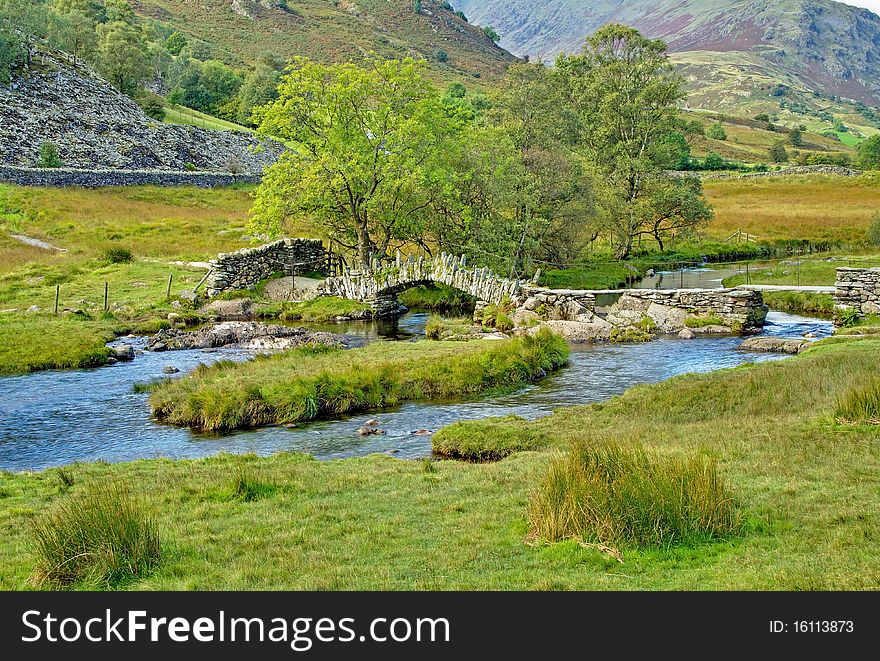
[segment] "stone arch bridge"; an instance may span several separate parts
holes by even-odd
[[[319,287],[319,293],[369,303],[377,317],[394,316],[402,311],[397,299],[398,294],[414,286],[441,283],[475,296],[478,310],[487,303],[499,303],[507,298],[517,310],[545,320],[586,324],[597,337],[607,337],[615,327],[624,328],[644,322],[647,318],[661,332],[678,332],[691,325],[705,332],[757,332],[763,325],[767,312],[761,292],[735,289],[692,289],[670,290],[642,289],[592,290],[552,289],[538,286],[530,281],[512,280],[498,276],[486,268],[468,268],[465,257],[444,254],[430,259],[398,256],[393,264],[380,266],[376,261],[370,270],[350,271],[341,276],[328,278]]]
[[[376,316],[393,316],[401,310],[396,295],[415,286],[442,283],[471,295],[481,303],[500,303],[506,297],[518,304],[523,297],[523,284],[518,280],[511,280],[497,276],[487,268],[468,268],[465,256],[458,257],[444,253],[434,258],[417,257],[404,257],[398,252],[394,263],[380,266],[376,261],[370,270],[351,270],[340,276],[327,278],[318,288],[322,294],[365,302],[371,305]]]

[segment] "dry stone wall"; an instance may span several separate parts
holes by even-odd
[[[177,172],[165,170],[124,170],[59,168],[55,169],[17,167],[0,165],[0,181],[26,186],[79,187],[95,188],[121,186],[149,185],[166,186],[194,186],[204,188],[213,188],[242,183],[260,183],[260,175],[241,175],[211,172]]]
[[[211,270],[206,283],[206,292],[210,297],[226,291],[251,288],[276,273],[287,275],[301,274],[308,271],[321,271],[326,263],[326,252],[320,240],[296,238],[286,238],[281,240],[255,248],[243,249],[230,253],[221,253],[216,259],[211,261]]]
[[[836,290],[834,296],[836,307],[841,310],[854,310],[858,315],[875,314],[880,314],[880,268],[837,268],[836,273]]]

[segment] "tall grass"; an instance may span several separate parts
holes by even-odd
[[[835,418],[843,422],[858,423],[880,424],[880,379],[869,383],[851,388],[838,396],[836,409],[834,414]]]
[[[530,502],[529,513],[532,533],[538,540],[557,541],[568,539],[617,547],[662,547],[724,537],[736,532],[741,524],[733,503],[718,472],[715,460],[702,456],[666,456],[650,453],[639,447],[628,447],[609,443],[593,445],[582,443],[575,446],[566,454],[553,460],[546,476]]]
[[[31,533],[31,545],[36,564],[31,580],[40,587],[66,587],[76,583],[111,588],[126,580],[144,575],[158,563],[160,556],[159,537],[155,521],[145,512],[142,504],[123,487],[114,483],[90,487],[85,491],[70,497],[34,523]]]
[[[188,377],[159,385],[151,392],[150,403],[157,418],[168,423],[193,427],[209,431],[219,431],[334,417],[341,414],[393,406],[408,401],[472,395],[495,389],[505,389],[536,381],[567,362],[568,347],[562,338],[545,330],[534,336],[494,342],[454,343],[425,342],[411,343],[376,343],[357,349],[300,348],[245,363],[223,362],[199,368]]]

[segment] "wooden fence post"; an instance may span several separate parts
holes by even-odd
[[[171,294],[171,290],[173,278],[173,273],[171,273],[168,280],[166,294],[166,300],[170,300]]]
[[[108,294],[108,283],[109,282],[105,281],[104,286],[104,312],[108,311],[109,307]]]
[[[58,284],[57,283],[55,293],[54,308],[54,312],[57,316],[58,312],[60,292],[60,284]]]

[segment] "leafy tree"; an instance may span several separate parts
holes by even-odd
[[[589,233],[585,222],[593,216],[593,192],[590,179],[572,150],[577,135],[575,118],[565,110],[560,80],[540,64],[516,64],[509,68],[498,110],[492,119],[513,146],[516,168],[510,171],[516,176],[509,181],[511,207],[508,220],[500,229],[512,244],[503,254],[511,256],[507,268],[511,278],[530,270],[532,257],[539,255],[552,261],[562,258],[572,258],[583,247],[579,239]]]
[[[703,160],[703,170],[716,171],[728,169],[728,162],[716,152],[710,152]]]
[[[708,130],[706,131],[706,135],[708,138],[722,141],[727,140],[727,135],[722,123],[720,122],[716,122],[709,126]]]
[[[713,218],[713,212],[704,197],[701,180],[693,175],[676,180],[662,178],[648,183],[645,209],[644,230],[640,233],[651,235],[656,241],[660,251],[664,251],[664,240],[679,231],[693,232],[706,224]]]
[[[788,161],[788,154],[782,141],[778,141],[772,145],[768,151],[768,154],[771,161],[775,163],[783,163]]]
[[[858,152],[858,161],[859,167],[868,170],[876,170],[880,169],[880,135],[875,135],[868,138],[859,145]]]
[[[393,246],[421,238],[424,233],[424,217],[434,195],[446,195],[449,174],[442,161],[462,134],[464,119],[447,111],[433,87],[421,74],[423,65],[413,60],[369,60],[362,67],[351,63],[326,65],[304,58],[296,58],[281,81],[278,99],[258,112],[260,133],[280,140],[292,147],[267,171],[255,197],[251,220],[257,230],[278,236],[288,219],[298,219],[320,222],[338,243],[356,250],[359,264],[367,266],[373,256],[384,257]]]
[[[28,51],[27,47],[19,35],[6,28],[0,22],[0,84],[8,83],[12,78],[13,72],[27,62]]]
[[[691,164],[691,149],[684,135],[679,132],[675,132],[659,139],[658,148],[658,157],[668,162],[670,169],[680,171],[689,169]]]
[[[501,38],[499,34],[493,27],[489,26],[485,26],[483,29],[484,34],[491,40],[496,44]]]
[[[52,143],[47,141],[40,144],[39,159],[36,167],[45,168],[57,168],[62,166],[57,147]]]
[[[249,125],[253,124],[252,118],[254,109],[270,103],[277,98],[277,88],[281,78],[280,72],[263,64],[261,64],[245,76],[244,80],[238,92],[238,98],[237,121],[243,124]]]
[[[174,31],[165,41],[165,47],[169,53],[175,56],[179,56],[181,52],[187,45],[187,40],[184,34]]]
[[[459,18],[465,22],[469,22],[467,17],[464,13],[463,11],[455,11],[455,15]]]
[[[760,122],[769,123],[770,123],[770,119],[769,115],[765,113],[763,113],[755,115],[755,120]]]
[[[467,92],[467,88],[461,83],[457,82],[453,82],[448,85],[446,92],[446,96],[450,98],[461,99],[465,98]]]
[[[96,23],[93,15],[75,7],[66,13],[51,11],[48,15],[48,39],[53,46],[68,53],[79,59],[93,61],[97,47]]]
[[[182,105],[212,114],[236,117],[241,110],[240,102],[235,108],[235,96],[243,82],[238,74],[224,63],[217,60],[202,62],[195,59],[179,59],[171,75],[172,87],[169,99],[172,103]]]
[[[790,145],[797,147],[802,147],[804,143],[803,138],[803,129],[800,127],[796,127],[791,129],[788,136],[788,141]]]
[[[134,95],[151,73],[147,49],[142,33],[137,27],[123,21],[114,21],[98,25],[98,52],[99,68],[110,83],[125,94]]]
[[[557,61],[557,75],[561,77],[569,102],[580,120],[579,148],[594,173],[598,210],[605,226],[611,235],[616,259],[624,259],[631,253],[634,239],[647,219],[652,202],[650,193],[667,175],[670,153],[663,139],[679,130],[678,103],[684,98],[683,81],[670,62],[663,41],[646,39],[635,29],[616,23],[599,29],[587,42],[581,55],[561,56]],[[667,183],[675,187],[675,179]]]

